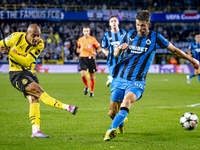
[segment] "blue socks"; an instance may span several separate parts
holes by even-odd
[[[115,128],[116,130],[118,126],[121,125],[122,125],[122,124],[124,120],[127,116],[129,112],[129,109],[125,107],[121,107],[119,112],[115,117],[110,128],[107,130]]]
[[[200,84],[200,75],[198,75],[198,78]]]
[[[195,77],[194,72],[190,74],[190,78],[191,78]]]

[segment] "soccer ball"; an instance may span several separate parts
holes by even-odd
[[[183,128],[187,130],[194,130],[198,125],[198,117],[194,114],[190,112],[185,112],[187,113],[184,113],[180,119],[180,122]]]

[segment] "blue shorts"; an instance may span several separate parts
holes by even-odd
[[[130,81],[120,78],[114,78],[111,85],[111,101],[118,102],[122,102],[124,98],[124,96],[129,92],[133,92],[136,96],[138,101],[141,98],[144,91],[146,85],[145,81]]]

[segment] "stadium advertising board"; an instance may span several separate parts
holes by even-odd
[[[101,21],[103,18],[103,14],[101,10],[88,10],[87,13],[87,17],[90,19],[88,20]]]
[[[64,12],[64,20],[86,20],[103,21],[107,21],[111,15],[117,15],[120,21],[135,21],[137,11],[129,11],[123,10],[120,12],[117,10],[87,10],[87,12]],[[200,13],[193,14],[179,13],[151,13],[151,20],[152,22],[157,21],[169,21],[167,22],[176,21],[200,21]]]
[[[123,20],[126,21],[135,21],[137,13],[137,11],[130,11],[122,10],[120,13],[120,14],[122,18],[122,22]],[[118,14],[118,16],[119,16],[119,15]]]
[[[63,20],[90,20],[88,16],[87,12],[63,12],[64,16]],[[90,15],[92,19],[92,15],[94,14],[90,14]]]
[[[151,21],[200,21],[200,13],[193,14],[179,13],[159,13],[161,14],[157,13],[151,13]]]
[[[78,65],[50,65],[46,64],[42,65],[41,64],[37,65],[37,72],[42,73],[75,73],[79,72]]]
[[[9,19],[30,20],[47,20],[51,21],[72,20],[82,20],[89,21],[87,20],[102,21],[107,21],[111,15],[117,15],[120,21],[135,21],[135,16],[136,18],[137,11],[132,11],[122,10],[120,13],[119,10],[88,10],[85,12],[64,12],[63,13],[61,9],[49,9],[45,10],[39,9],[30,8],[28,9],[24,9],[16,11],[9,11],[11,10],[4,11],[0,11],[0,19]],[[170,22],[171,21],[200,21],[200,13],[151,13],[151,21],[166,21]]]
[[[4,11],[0,11],[0,19],[11,19],[28,20],[43,20],[56,21],[60,21],[64,18],[64,14],[63,14],[61,9],[50,9],[46,10],[38,9],[34,9],[28,8],[30,9],[24,9],[16,11],[8,11],[10,10]]]
[[[195,71],[192,65],[180,64],[182,65],[168,65],[170,64],[164,65],[154,64],[153,66],[152,64],[148,72],[149,73],[172,73],[185,74],[189,74]],[[77,64],[69,65],[71,64],[61,65],[49,65],[47,64],[43,65],[39,64],[38,66],[37,64],[37,72],[42,73],[78,73],[80,69],[79,65]],[[97,66],[97,73],[109,73],[109,72],[108,68],[106,64],[100,64],[98,65]],[[0,73],[8,73],[9,71],[9,65],[7,64],[1,64],[0,67]]]

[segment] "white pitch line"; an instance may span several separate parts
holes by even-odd
[[[187,105],[187,107],[194,107],[200,105],[200,103],[196,103],[198,104]]]
[[[168,82],[170,80],[168,79],[161,79],[157,80],[148,80],[148,82]]]

